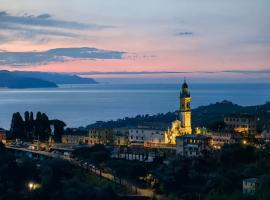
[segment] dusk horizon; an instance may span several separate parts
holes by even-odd
[[[81,0],[0,0],[0,200],[270,200],[270,4],[268,0]]]
[[[257,2],[240,0],[233,3],[229,1],[219,3],[208,0],[207,2],[186,1],[173,1],[169,3],[162,1],[133,2],[132,8],[128,2],[117,4],[117,0],[109,2],[96,1],[86,2],[82,0],[65,2],[64,6],[58,1],[46,1],[46,3],[29,0],[25,3],[17,2],[15,6],[2,0],[0,10],[0,69],[14,70],[66,72],[113,71],[220,71],[237,70],[242,71],[270,70],[269,52],[269,22],[263,19],[269,18],[269,13],[267,9],[269,2],[264,0]],[[63,10],[55,9],[57,5],[63,6]],[[194,12],[187,12],[190,8]],[[248,12],[251,8],[253,12]]]

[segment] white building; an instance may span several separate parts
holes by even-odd
[[[128,135],[129,144],[132,145],[151,146],[159,145],[160,144],[164,144],[165,140],[165,136],[164,135],[165,131],[163,130],[147,128],[136,128],[132,129],[129,129],[129,137]]]

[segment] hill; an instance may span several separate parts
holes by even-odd
[[[97,84],[97,83],[94,79],[90,78],[83,78],[79,76],[75,75],[66,74],[62,73],[57,73],[41,72],[37,72],[29,71],[31,72],[21,71],[14,71],[13,74],[20,77],[29,77],[41,79],[53,82],[56,84]]]
[[[9,71],[4,70],[0,71],[0,87],[9,88],[46,88],[57,87],[58,84],[97,84],[97,83],[94,79],[88,78],[83,78],[76,75],[71,75],[58,73],[38,72],[16,71]]]
[[[238,113],[242,113],[255,115],[259,118],[258,123],[259,127],[270,123],[270,101],[262,105],[250,106],[241,106],[225,100],[221,102],[217,102],[206,106],[201,106],[192,110],[192,126],[194,127],[203,126],[209,128],[214,124],[219,121],[223,121],[223,117],[228,114]],[[175,120],[177,115],[177,111],[173,112],[161,113],[154,115],[139,115],[135,117],[127,117],[123,119],[119,119],[115,121],[105,121],[107,122],[100,121],[93,124],[87,126],[87,128],[102,127],[109,127],[113,128],[130,126],[147,125],[151,125],[155,126],[159,125],[162,127],[168,127],[171,122]]]
[[[13,89],[17,88],[21,89],[28,88],[52,88],[57,87],[57,84],[56,84],[52,82],[40,79],[29,77],[19,77],[7,71],[0,71],[0,87],[5,88],[13,88]]]

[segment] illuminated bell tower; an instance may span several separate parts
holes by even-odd
[[[191,101],[190,93],[185,79],[184,82],[182,86],[182,89],[180,93],[180,113],[181,125],[183,129],[183,134],[190,134],[192,133],[191,122],[191,109],[190,105]]]

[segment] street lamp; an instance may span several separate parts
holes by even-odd
[[[28,189],[31,191],[38,189],[40,186],[40,184],[32,182],[29,182],[28,185]]]

